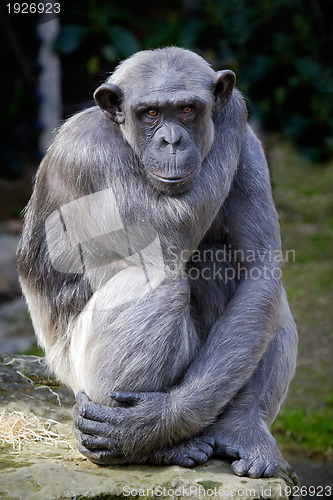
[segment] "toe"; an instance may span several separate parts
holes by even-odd
[[[202,464],[206,462],[208,460],[209,456],[209,455],[205,453],[198,450],[194,450],[193,453],[190,454],[190,456],[196,463],[197,464]]]
[[[215,444],[215,439],[210,436],[204,436],[203,439],[203,441],[209,445],[210,447],[214,448]]]
[[[269,463],[266,467],[263,473],[263,477],[267,477],[266,478],[275,476],[277,474],[279,466],[278,463]]]
[[[213,446],[205,442],[201,442],[199,446],[199,451],[205,454],[207,458],[211,456],[213,452]]]
[[[181,456],[175,461],[175,465],[178,465],[182,467],[191,468],[195,466],[196,464],[196,463],[191,457],[187,456]]]
[[[78,451],[92,462],[98,465],[109,465],[114,463],[118,463],[121,458],[116,452],[112,451],[101,450],[97,450],[91,451],[84,446],[77,442]]]
[[[241,459],[237,461],[234,461],[231,465],[233,472],[238,476],[242,476],[246,475],[251,465],[251,464],[248,460],[244,459]]]
[[[265,470],[267,466],[267,462],[264,460],[256,459],[258,460],[255,460],[248,471],[247,475],[251,478],[260,478]]]

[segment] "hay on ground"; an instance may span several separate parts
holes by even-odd
[[[22,448],[22,444],[26,442],[40,442],[47,445],[56,446],[61,443],[67,444],[72,450],[72,446],[64,439],[59,436],[59,434],[51,430],[51,425],[59,423],[53,420],[42,418],[37,416],[31,412],[25,413],[20,411],[8,412],[7,410],[3,410],[0,414],[0,446],[12,445],[13,451],[20,452]]]

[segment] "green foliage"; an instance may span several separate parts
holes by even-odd
[[[204,0],[200,2],[173,1],[150,4],[125,0],[120,3],[107,0],[83,0],[74,5],[68,1],[67,9],[62,10],[62,27],[55,45],[57,51],[65,56],[75,53],[76,64],[70,64],[78,70],[77,55],[83,54],[88,74],[99,76],[112,69],[122,59],[141,49],[172,45],[178,45],[199,51],[219,68],[228,67],[236,71],[240,88],[249,96],[251,115],[270,131],[282,131],[293,139],[312,160],[325,161],[333,154],[333,85],[331,55],[333,51],[329,20],[319,4],[298,0],[239,0],[235,2],[224,0]]]
[[[58,52],[65,54],[69,54],[77,50],[80,46],[82,41],[89,32],[88,28],[79,25],[73,24],[68,24],[70,25],[63,26],[60,31],[55,44],[54,49]]]
[[[107,31],[111,43],[119,54],[123,57],[127,57],[138,51],[140,49],[140,45],[136,36],[127,29],[119,25],[108,26]]]
[[[54,45],[54,49],[61,54],[69,54],[84,48],[87,52],[93,54],[96,60],[105,60],[114,64],[120,58],[125,58],[140,50],[141,45],[136,35],[133,31],[125,26],[131,21],[131,13],[121,7],[105,2],[88,1],[86,0],[65,11],[64,17],[66,21],[63,22],[59,33]],[[68,23],[69,18],[73,23]],[[100,67],[96,67],[97,72]]]

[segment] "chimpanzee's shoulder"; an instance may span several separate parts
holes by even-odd
[[[62,146],[67,143],[70,146],[74,141],[77,147],[82,142],[82,147],[92,143],[96,149],[103,144],[114,145],[125,142],[124,141],[119,125],[106,116],[102,110],[97,106],[93,106],[77,113],[64,121],[58,131],[55,142],[61,142]]]

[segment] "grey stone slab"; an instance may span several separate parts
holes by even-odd
[[[230,462],[214,459],[210,460],[205,464],[192,469],[178,467],[122,466],[100,467],[91,463],[76,451],[74,439],[71,435],[73,396],[70,390],[58,384],[49,374],[41,358],[26,356],[13,357],[0,354],[0,411],[15,412],[13,411],[31,412],[41,418],[52,419],[51,429],[57,436],[58,442],[57,446],[48,444],[42,441],[22,443],[21,451],[17,452],[8,444],[0,448],[0,499],[5,500],[31,500],[88,499],[147,498],[151,499],[166,498],[173,500],[214,498],[224,500],[250,500],[261,499],[272,500],[292,498],[289,490],[296,482],[296,478],[286,462],[282,462],[278,477],[266,479],[253,479],[235,476],[230,469]]]

